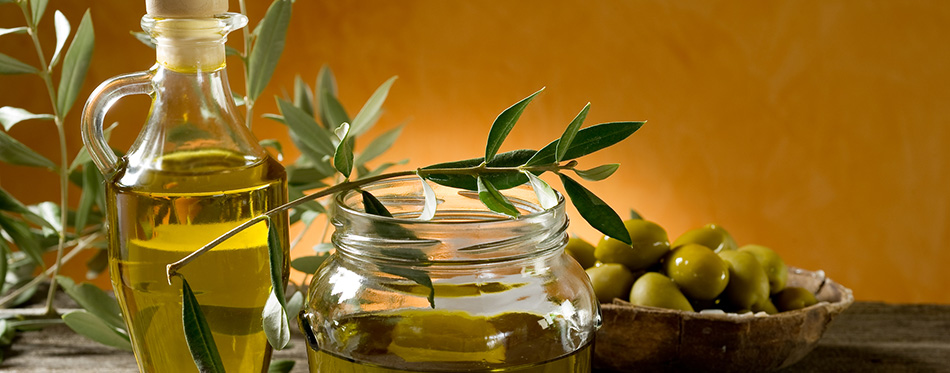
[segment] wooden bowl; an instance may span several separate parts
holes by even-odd
[[[763,372],[777,370],[794,364],[814,349],[830,322],[854,302],[851,290],[826,278],[823,271],[814,272],[790,267],[788,285],[802,287],[814,292],[820,303],[803,309],[771,315],[698,313],[638,306],[617,299],[611,304],[602,304],[603,325],[596,334],[594,368],[620,372],[634,371],[641,372],[655,371],[662,372],[680,371],[700,372]]]

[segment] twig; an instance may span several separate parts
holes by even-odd
[[[4,306],[11,301],[15,299],[32,287],[43,281],[57,271],[57,266],[65,265],[67,263],[81,251],[92,242],[99,238],[100,233],[94,233],[80,240],[75,241],[76,243],[75,247],[68,253],[62,257],[60,263],[48,269],[43,273],[35,277],[29,282],[18,288],[0,299],[0,306]],[[46,314],[50,314],[47,310]]]

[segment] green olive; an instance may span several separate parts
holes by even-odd
[[[755,256],[764,269],[768,279],[770,290],[770,294],[775,294],[785,288],[787,282],[788,272],[787,267],[781,257],[771,249],[767,247],[759,245],[745,245],[738,249],[740,251],[748,252]]]
[[[631,290],[629,299],[631,304],[642,306],[658,307],[663,308],[687,311],[693,311],[692,307],[687,299],[672,280],[662,274],[654,272],[648,272],[635,281]]]
[[[614,263],[607,263],[589,268],[586,271],[591,281],[596,296],[601,303],[610,303],[614,298],[618,298],[626,300],[631,287],[635,280],[634,274],[623,265]]]
[[[687,231],[680,236],[673,242],[672,247],[675,248],[686,244],[693,243],[703,245],[717,253],[724,250],[735,250],[737,247],[736,243],[730,234],[720,226],[713,224],[707,224],[705,226]]]
[[[816,304],[818,301],[812,293],[803,288],[797,287],[787,287],[773,297],[775,306],[782,312],[800,309]]]
[[[634,271],[644,269],[654,264],[668,252],[670,247],[668,236],[664,229],[657,224],[646,220],[638,219],[631,219],[623,222],[632,240],[632,245],[628,245],[616,239],[605,236],[599,241],[595,250],[595,257],[600,261],[606,263],[620,263]]]
[[[565,248],[566,253],[576,260],[584,269],[589,268],[594,266],[597,261],[594,255],[595,247],[581,238],[571,237],[568,242]]]
[[[761,302],[769,296],[769,284],[765,271],[759,263],[755,256],[747,252],[737,251],[722,251],[717,254],[729,264],[729,282],[724,293],[726,298],[732,306],[738,309],[750,309],[757,303]]]
[[[775,306],[770,298],[766,297],[765,299],[755,304],[751,307],[751,311],[756,312],[765,312],[770,315],[779,313],[777,307]]]
[[[710,249],[702,245],[696,244],[687,244],[673,249],[665,258],[663,267],[666,274],[671,278],[688,298],[701,300],[713,300],[726,288],[730,275],[728,265]]]

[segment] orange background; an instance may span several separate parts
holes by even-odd
[[[649,120],[648,124],[624,143],[581,160],[581,169],[618,161],[623,166],[610,180],[585,184],[625,217],[629,207],[665,227],[672,238],[691,228],[715,221],[729,230],[740,244],[758,243],[773,247],[789,264],[808,269],[824,269],[832,278],[853,289],[858,300],[950,303],[950,250],[948,186],[950,182],[950,51],[945,44],[950,31],[950,6],[940,1],[779,0],[754,2],[642,0],[580,1],[297,0],[286,52],[255,114],[276,113],[272,97],[292,90],[296,73],[312,84],[321,65],[327,64],[336,72],[342,102],[353,115],[379,84],[392,75],[398,75],[380,123],[366,138],[408,121],[400,140],[381,160],[411,159],[407,168],[481,155],[491,121],[504,108],[545,85],[547,89],[528,109],[502,149],[539,148],[557,136],[587,101],[593,102],[587,124],[621,120]],[[52,1],[40,34],[47,46],[53,46],[52,9],[60,8],[76,27],[84,9],[92,7],[97,43],[82,99],[100,82],[116,74],[147,69],[154,60],[153,52],[130,37],[145,9],[141,1]],[[0,164],[0,186],[29,203],[57,199],[55,175],[43,171]],[[33,76],[0,76],[0,105],[23,107],[38,113],[48,109],[48,99],[39,79]],[[111,142],[120,147],[131,144],[147,109],[146,97],[124,100],[109,118],[121,123]],[[25,121],[12,129],[12,135],[55,161],[59,157],[51,123]],[[0,36],[0,51],[35,64],[30,39],[20,35]],[[259,138],[277,138],[290,147],[284,126],[259,118],[254,128]],[[78,106],[68,117],[70,159],[80,146]],[[20,12],[10,4],[0,6],[0,28],[22,25]],[[570,229],[590,241],[599,235],[577,216]],[[253,26],[270,1],[252,0],[248,7]],[[233,60],[230,71],[233,88],[243,93],[241,71]],[[239,46],[240,34],[232,34],[232,45]]]

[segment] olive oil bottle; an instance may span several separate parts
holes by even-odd
[[[156,42],[157,63],[148,71],[116,77],[99,86],[87,103],[83,118],[83,138],[93,159],[106,178],[106,212],[109,228],[109,267],[113,285],[141,372],[197,372],[184,337],[181,302],[182,282],[178,277],[167,279],[166,266],[181,259],[240,224],[287,202],[286,174],[283,167],[268,155],[250,132],[234,105],[225,70],[225,35],[247,24],[245,16],[227,12],[227,1],[217,0],[147,0],[148,15],[142,18],[142,27]],[[266,372],[271,350],[262,328],[262,311],[271,289],[267,223],[262,222],[242,231],[183,267],[179,273],[188,280],[209,326],[227,372]],[[129,94],[148,94],[153,98],[148,118],[135,143],[121,159],[117,158],[105,140],[102,126],[106,111],[117,99]],[[289,224],[285,212],[271,219],[286,251]],[[285,282],[289,262],[284,263]]]

